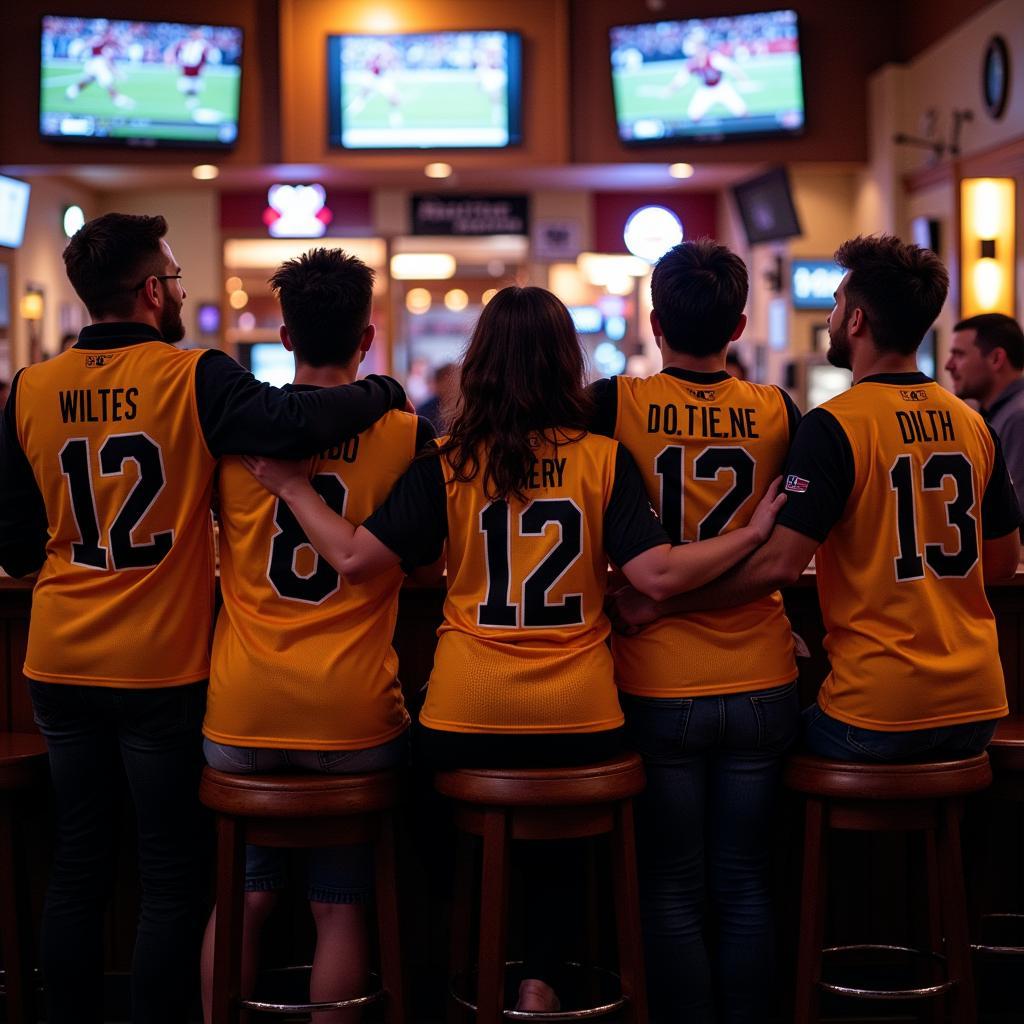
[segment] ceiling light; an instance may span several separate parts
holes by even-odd
[[[460,288],[456,288],[448,291],[444,297],[444,302],[447,309],[454,312],[458,312],[466,309],[469,303],[469,297],[466,291]]]
[[[433,162],[425,166],[424,173],[428,178],[443,179],[450,177],[453,172],[452,166],[444,162]]]
[[[228,293],[231,293],[243,289],[243,282],[241,278],[237,276],[230,276],[225,283],[225,288]]]
[[[229,303],[234,310],[242,310],[248,304],[249,298],[247,294],[244,290],[239,289],[232,292],[229,296]]]
[[[692,177],[695,172],[695,168],[691,164],[684,162],[671,164],[668,169],[671,177],[679,179],[686,179]]]
[[[444,280],[454,276],[456,269],[456,259],[449,254],[437,253],[400,253],[393,256],[390,263],[391,275],[396,280]]]
[[[204,181],[214,180],[219,176],[220,172],[217,166],[210,164],[201,164],[193,167],[192,171],[192,175],[195,180]]]
[[[406,294],[405,304],[408,311],[414,315],[421,315],[429,311],[432,301],[430,292],[424,288],[413,288]]]

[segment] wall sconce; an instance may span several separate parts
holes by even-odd
[[[28,354],[28,363],[32,364],[40,361],[41,357],[40,324],[44,315],[44,295],[40,289],[28,287],[19,302],[19,313],[26,322],[29,349]]]
[[[964,318],[981,313],[1000,312],[1013,316],[1015,311],[1014,268],[1015,182],[1011,179],[977,178],[961,180],[961,303],[960,316]]]

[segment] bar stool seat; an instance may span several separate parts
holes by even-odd
[[[993,776],[987,754],[960,760],[918,764],[867,764],[833,761],[806,755],[790,757],[783,774],[786,786],[806,796],[801,916],[794,1019],[797,1024],[814,1024],[818,1019],[818,997],[821,989],[861,999],[900,999],[950,996],[953,1024],[974,1024],[976,1018],[959,829],[964,797],[988,787]],[[826,890],[825,829],[923,833],[928,894],[928,951],[890,946],[864,945],[823,949]],[[855,950],[896,950],[947,962],[943,978],[933,977],[933,983],[917,989],[864,989],[824,982],[821,976],[823,954]]]
[[[20,824],[22,804],[33,790],[42,785],[47,776],[47,748],[43,737],[34,733],[0,733],[0,951],[3,957],[3,990],[6,996],[6,1019],[13,1024],[25,1024],[36,1021],[31,950],[30,911]]]
[[[632,798],[644,790],[645,778],[641,759],[633,753],[599,763],[576,767],[531,769],[466,769],[438,772],[434,784],[440,793],[454,801],[455,826],[465,835],[477,835],[483,839],[478,958],[478,989],[475,1004],[460,998],[453,986],[451,1020],[457,1019],[456,1002],[476,1011],[478,1024],[496,1024],[504,1017],[527,1020],[586,1019],[622,1010],[630,1024],[646,1023],[647,1011],[637,885]],[[510,840],[547,841],[602,836],[610,837],[622,997],[605,1005],[555,1014],[506,1010],[504,1006]],[[452,935],[452,974],[453,980],[470,972],[471,862],[465,842],[458,851]]]
[[[217,923],[214,954],[213,1017],[217,1022],[239,1022],[242,1008],[270,1010],[270,1006],[240,999],[244,866],[245,843],[271,847],[300,848],[373,843],[375,858],[376,897],[382,988],[380,992],[344,1002],[346,1006],[356,1006],[383,999],[386,1024],[405,1024],[405,1005],[401,966],[393,814],[400,797],[401,777],[398,772],[329,776],[297,774],[261,775],[236,775],[205,767],[200,788],[200,801],[217,814],[218,841],[217,866]],[[311,1004],[297,1005],[273,1004],[273,1012],[290,1013],[342,1008],[340,1004]]]
[[[1008,717],[999,721],[993,738],[988,746],[988,752],[994,773],[1007,772],[1024,774],[1024,717]]]

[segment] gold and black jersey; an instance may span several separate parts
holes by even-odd
[[[918,373],[870,376],[812,413],[801,423],[786,472],[787,502],[777,522],[823,542],[816,555],[817,579],[831,669],[817,700],[829,715],[848,724],[881,731],[914,730],[995,718],[1008,712],[994,617],[984,592],[982,542],[1016,530],[1019,514],[999,447],[982,418],[932,380]]]
[[[391,644],[403,574],[398,567],[357,585],[347,582],[315,551],[285,502],[265,491],[236,457],[222,461],[219,476],[222,608],[216,627],[204,734],[217,742],[240,746],[307,749],[360,749],[389,741],[405,729],[409,722],[397,677],[398,659]],[[383,500],[416,455],[418,418],[395,410],[364,432],[320,454],[312,463],[312,484],[327,505],[356,524],[361,523]]]
[[[703,541],[746,525],[761,498],[782,469],[798,414],[781,389],[737,380],[724,373],[689,372],[672,368],[645,379],[617,377],[607,381],[605,395],[614,386],[614,421],[607,424],[611,434],[629,449],[640,469],[650,498],[674,544]],[[779,593],[733,608],[668,617],[650,625],[634,636],[613,636],[616,681],[623,691],[637,695],[667,698],[721,694],[768,688],[791,681],[796,675],[791,629]]]
[[[609,625],[603,610],[609,556],[620,565],[667,539],[651,510],[632,459],[620,445],[604,437],[586,434],[559,444],[539,443],[524,500],[490,500],[483,489],[485,462],[473,481],[458,481],[445,457],[426,458],[404,477],[383,507],[364,525],[411,565],[432,562],[447,538],[448,592],[435,660],[421,721],[432,729],[480,733],[559,733],[603,731],[622,725],[607,643]]]
[[[204,679],[208,672],[208,646],[214,586],[210,501],[214,463],[198,421],[194,380],[201,351],[180,351],[165,342],[155,340],[104,351],[73,348],[53,360],[27,368],[19,375],[16,402],[16,434],[42,497],[47,521],[46,556],[35,589],[24,674],[35,680],[132,688],[169,686]]]

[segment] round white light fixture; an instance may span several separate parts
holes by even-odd
[[[69,205],[64,209],[63,218],[63,229],[66,237],[70,239],[74,234],[84,226],[85,220],[84,212],[80,206],[76,205]]]
[[[685,162],[671,164],[668,169],[671,177],[679,179],[686,179],[692,177],[695,172],[693,165]]]
[[[454,312],[458,312],[466,309],[469,303],[469,297],[466,291],[460,288],[455,288],[446,292],[444,299],[446,308]]]
[[[208,164],[201,164],[193,167],[191,174],[195,180],[203,181],[207,181],[216,179],[220,173],[219,169],[216,165]]]
[[[449,177],[453,174],[453,169],[451,165],[445,162],[433,162],[425,166],[424,172],[427,177],[437,179],[444,179]]]
[[[671,248],[681,242],[684,236],[683,226],[676,214],[662,206],[646,206],[638,209],[631,214],[626,223],[623,234],[625,245],[632,254],[653,264]]]

